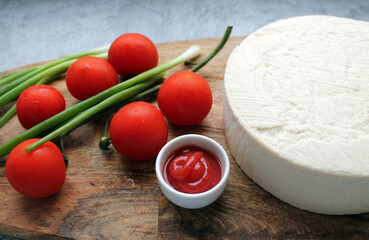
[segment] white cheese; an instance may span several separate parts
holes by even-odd
[[[355,214],[369,211],[369,23],[348,19],[326,16],[304,16],[278,21],[263,27],[247,38],[233,51],[228,61],[225,74],[225,96],[224,100],[226,137],[230,149],[237,162],[246,174],[267,191],[284,201],[299,208],[314,212],[328,214]]]

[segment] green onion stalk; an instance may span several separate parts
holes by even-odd
[[[39,66],[21,70],[13,73],[8,74],[4,76],[0,79],[0,86],[2,86],[0,89],[0,107],[2,107],[6,104],[13,100],[17,97],[28,87],[34,85],[41,80],[46,77],[58,75],[59,76],[66,72],[66,71],[72,63],[81,57],[88,56],[92,56],[99,57],[105,59],[107,58],[107,54],[110,44],[102,47],[76,54],[68,56],[64,56],[58,59],[44,64]]]
[[[94,96],[76,104],[33,127],[0,146],[0,157],[7,155],[16,145],[28,139],[44,133],[48,130],[53,128],[58,125],[70,120],[73,124],[67,123],[65,128],[64,125],[50,133],[46,136],[33,144],[26,149],[28,152],[33,150],[41,145],[57,136],[54,132],[61,134],[68,131],[81,121],[82,122],[93,114],[103,110],[107,107],[113,105],[118,101],[124,100],[140,91],[142,91],[154,83],[154,78],[157,82],[157,76],[178,65],[196,57],[200,52],[200,47],[196,45],[189,48],[182,54],[174,59],[140,74],[130,79],[120,83]],[[87,114],[82,112],[88,109]],[[71,119],[75,116],[77,120]],[[113,96],[116,94],[121,94],[118,96]],[[104,102],[104,100],[109,98],[109,100]]]
[[[5,75],[0,78],[0,86],[7,84],[29,73],[36,70],[38,68],[36,67],[32,67],[28,68],[14,72],[10,73]]]
[[[0,128],[6,124],[6,122],[10,120],[16,113],[16,103],[14,103],[10,109],[0,118]]]

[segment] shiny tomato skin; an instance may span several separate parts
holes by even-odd
[[[205,79],[196,73],[188,71],[181,71],[170,76],[162,85],[158,93],[157,99],[158,105],[165,118],[170,122],[176,125],[183,126],[188,126],[197,124],[203,120],[207,116],[211,109],[213,100],[211,90]]]
[[[19,121],[24,128],[28,129],[49,118],[64,110],[66,105],[65,100],[62,94],[56,89],[50,86],[46,85],[35,85],[28,88],[21,93],[17,101],[16,108]]]
[[[158,154],[162,147],[166,144],[168,136],[168,130],[166,122],[160,111],[153,105],[149,103],[139,101],[128,104],[118,111],[114,116],[111,121],[109,129],[109,133],[112,144],[119,153],[128,158],[136,160],[146,160],[154,158]]]
[[[84,100],[93,96],[119,83],[119,79],[117,74],[115,70],[111,64],[107,61],[103,59],[96,57],[91,56],[87,56],[79,59],[74,62],[69,68],[66,75],[66,84],[68,89],[72,96],[80,100]]]
[[[158,53],[156,47],[150,39],[143,35],[135,33],[126,33],[117,38],[111,45],[108,52],[108,61],[113,65],[117,72],[120,76],[125,77],[132,74],[137,75],[158,65]]]
[[[48,197],[58,192],[64,183],[66,175],[66,169],[61,151],[59,149],[54,143],[48,142],[42,145],[33,151],[28,153],[24,153],[24,149],[26,148],[38,140],[39,139],[30,139],[21,143],[14,148],[9,155],[6,162],[5,170],[8,181],[14,188],[16,190],[23,195],[32,198],[43,198]]]

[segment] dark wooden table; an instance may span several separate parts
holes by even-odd
[[[231,161],[231,169],[228,184],[222,196],[213,204],[205,208],[197,210],[184,209],[171,204],[160,191],[155,175],[154,160],[141,162],[126,159],[113,150],[103,153],[97,146],[103,127],[103,119],[86,124],[72,133],[66,140],[66,154],[69,159],[66,182],[60,191],[50,198],[38,200],[24,197],[16,192],[9,184],[5,175],[5,158],[0,159],[0,233],[27,239],[243,239],[320,239],[369,239],[369,215],[330,216],[311,213],[293,207],[281,201],[264,191],[245,175],[231,156],[224,135],[223,110],[223,81],[224,71],[228,57],[233,48],[239,44],[243,38],[231,38],[224,49],[205,67],[198,72],[208,81],[213,92],[214,102],[211,112],[205,120],[198,125],[189,127],[180,127],[169,124],[169,139],[188,133],[202,134],[212,138],[218,142],[226,149]],[[157,44],[161,63],[173,58],[193,44],[199,44],[202,49],[202,56],[206,56],[217,44],[220,39],[201,39],[197,40]],[[15,117],[0,130],[0,145],[24,131]],[[62,92],[69,106],[77,102],[69,94],[66,88],[64,79],[59,79],[51,84]],[[184,70],[186,66],[179,66],[168,72],[167,76],[177,71]]]

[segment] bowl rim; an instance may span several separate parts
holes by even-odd
[[[207,195],[211,195],[216,192],[221,191],[226,184],[229,176],[230,168],[230,163],[228,155],[224,148],[216,141],[209,137],[203,135],[197,134],[185,134],[174,138],[165,144],[163,148],[160,151],[156,159],[155,168],[156,173],[159,183],[172,193],[180,197],[188,199],[194,199],[206,197]],[[162,168],[166,159],[164,159],[164,156],[167,152],[170,147],[175,144],[179,144],[175,149],[178,149],[182,147],[191,144],[185,144],[180,146],[180,143],[186,139],[191,138],[197,138],[210,143],[218,149],[222,156],[217,155],[212,150],[210,154],[216,155],[216,156],[222,164],[221,169],[222,167],[222,176],[220,181],[212,188],[204,192],[198,193],[184,193],[179,191],[175,189],[164,180],[162,172]],[[193,146],[202,148],[208,151],[206,148],[193,144]],[[224,167],[222,161],[220,158],[224,159]],[[160,163],[163,162],[163,164]]]

